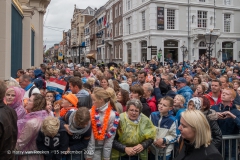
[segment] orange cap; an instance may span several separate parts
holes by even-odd
[[[75,94],[67,94],[69,95],[65,95],[61,96],[64,97],[62,98],[67,100],[75,107],[77,107],[78,99]]]

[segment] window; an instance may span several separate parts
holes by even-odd
[[[118,48],[119,47],[115,46],[115,50],[114,57],[116,60],[118,57],[118,53],[117,55]]]
[[[123,23],[119,22],[119,35],[122,35],[122,24]]]
[[[122,14],[121,11],[122,10],[121,3],[119,3],[119,16]]]
[[[231,24],[231,15],[229,14],[224,14],[224,32],[230,32]]]
[[[202,28],[206,28],[207,26],[207,12],[205,11],[198,11],[198,27]]]
[[[232,42],[223,42],[222,45],[222,60],[223,62],[228,60],[233,61],[233,49],[234,51],[233,47],[234,49],[233,44]]]
[[[127,0],[127,2],[126,0],[127,4],[126,7],[127,5],[127,10],[130,10],[131,8],[131,0]]]
[[[118,36],[118,32],[119,34],[118,29],[118,23],[116,23],[115,26],[115,37]]]
[[[110,22],[112,19],[112,8],[110,11]]]
[[[205,0],[199,0],[199,2],[205,2]]]
[[[123,55],[122,54],[122,47],[123,46],[119,45],[119,59],[122,59]]]
[[[131,59],[132,55],[132,47],[131,43],[127,43],[127,54],[128,60],[128,64],[131,64],[132,62],[132,57]]]
[[[167,9],[167,29],[175,29],[175,10],[169,9]]]
[[[145,11],[143,11],[142,14],[142,30],[145,30]]]
[[[118,17],[118,7],[116,5],[115,10],[115,18]]]
[[[83,16],[81,16],[81,22],[83,22]]]
[[[199,47],[206,47],[206,45],[204,41],[202,41],[199,43]]]
[[[224,0],[224,4],[227,5],[231,5],[231,0]]]
[[[126,28],[127,30],[127,34],[131,34],[131,17],[130,17],[126,19],[127,23],[126,22],[127,26]]]
[[[147,60],[147,41],[142,41],[141,44],[141,54],[142,62],[146,62]]]

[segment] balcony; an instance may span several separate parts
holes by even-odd
[[[200,28],[196,28],[192,29],[192,35],[194,39],[194,41],[195,43],[198,39],[203,37],[206,33],[207,32],[210,30],[213,30],[213,32],[220,35],[220,29],[215,28],[215,29]]]

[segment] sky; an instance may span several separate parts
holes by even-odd
[[[44,45],[46,45],[46,49],[50,48],[51,47],[55,44],[60,42],[62,39],[62,32],[63,30],[67,31],[71,27],[70,22],[71,24],[71,19],[73,15],[74,8],[74,4],[76,4],[77,8],[84,9],[88,7],[89,6],[93,8],[99,8],[105,4],[108,0],[51,0],[51,1],[46,10],[46,12],[43,20],[44,24],[44,33],[43,37]]]

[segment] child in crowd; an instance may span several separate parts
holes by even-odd
[[[60,110],[62,107],[61,108],[62,100],[62,99],[55,101],[53,105],[54,113],[55,118],[56,117],[60,117]]]
[[[37,147],[39,151],[49,151],[49,154],[44,154],[44,159],[47,160],[61,160],[63,151],[67,151],[69,142],[69,138],[67,133],[63,125],[58,118],[49,116],[50,117],[46,117],[42,124],[41,130],[39,132],[36,141]]]
[[[63,95],[63,97],[61,105],[62,109],[60,111],[60,107],[59,109],[55,109],[55,114],[58,115],[60,114],[60,118],[61,117],[63,118],[66,114],[68,111],[72,111],[77,110],[78,97],[77,99],[76,95],[72,94],[67,94],[69,95]]]
[[[172,107],[174,102],[172,98],[167,96],[166,96],[159,101],[158,106],[158,111],[151,113],[150,118],[152,122],[157,129],[157,133],[156,138],[153,144],[159,149],[158,155],[159,155],[158,159],[160,160],[164,160],[163,159],[164,148],[167,147],[166,154],[166,160],[169,160],[171,156],[171,151],[173,150],[174,146],[174,144],[177,140],[177,121],[175,117],[169,113]],[[155,150],[151,147],[150,148],[151,152],[149,156],[151,160],[152,159],[155,159],[153,154],[155,154]]]
[[[55,92],[51,91],[47,91],[46,94],[46,96],[45,97],[47,101],[51,101],[53,104],[55,100],[55,94],[56,96]]]
[[[177,116],[176,115],[178,111],[183,109],[184,108],[183,104],[185,103],[185,98],[181,95],[176,95],[174,98],[173,108],[172,112],[173,110],[173,116]]]
[[[63,120],[64,126],[68,133],[69,137],[69,145],[67,151],[81,151],[86,148],[87,148],[89,141],[90,140],[92,131],[90,119],[90,113],[87,107],[80,107],[78,110],[74,111],[69,111],[65,116]],[[70,154],[72,155],[67,155],[67,160],[77,160],[81,159],[81,154]]]
[[[52,102],[47,100],[46,103],[46,109],[48,112],[50,116],[54,117],[54,114],[52,110],[53,110],[53,103]]]

